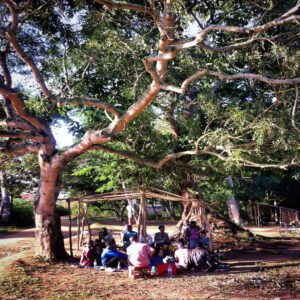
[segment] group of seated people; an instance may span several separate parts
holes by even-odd
[[[133,231],[131,225],[128,225],[122,237],[123,247],[118,247],[111,233],[104,227],[99,233],[99,238],[95,241],[89,241],[81,256],[80,264],[86,266],[94,266],[95,259],[98,266],[116,268],[123,268],[129,266],[144,267],[158,263],[162,263],[164,257],[167,257],[176,264],[177,268],[183,270],[206,270],[212,268],[214,264],[211,259],[211,255],[208,250],[209,240],[201,235],[203,233],[193,220],[186,228],[182,237],[178,242],[178,248],[175,252],[175,247],[166,232],[164,225],[159,225],[159,232],[155,233],[153,241],[151,236],[147,234],[145,243],[142,235],[138,241],[137,232]]]

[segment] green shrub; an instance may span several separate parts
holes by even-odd
[[[34,226],[33,202],[31,202],[27,200],[15,200],[13,203],[11,214],[11,225],[13,225],[19,227],[25,227]]]
[[[60,216],[64,216],[68,215],[68,209],[60,205],[59,204],[56,208],[58,213],[59,213]]]

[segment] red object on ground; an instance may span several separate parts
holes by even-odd
[[[128,269],[129,278],[135,279],[140,278],[144,278],[151,277],[151,268],[150,266],[144,267],[129,266]]]
[[[176,275],[177,273],[177,269],[175,264],[173,263],[169,263],[171,264],[159,264],[155,265],[156,271],[156,275],[163,276],[168,276],[168,266],[171,265],[172,269],[172,275]]]

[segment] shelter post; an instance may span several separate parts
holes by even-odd
[[[138,234],[138,239],[139,239],[141,235],[141,231],[142,217],[142,200],[140,200],[139,211],[137,228]]]
[[[78,208],[77,223],[77,251],[79,250],[80,240],[80,200],[78,200]]]
[[[71,199],[67,199],[68,205],[68,209],[69,225],[69,237],[70,253],[71,257],[73,257],[72,241],[72,231],[71,216],[70,200]]]
[[[141,191],[141,207],[142,225],[142,234],[144,243],[146,243],[146,222],[147,218],[146,203],[146,199],[145,192],[142,186],[140,193]]]

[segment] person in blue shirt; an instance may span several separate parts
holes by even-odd
[[[102,266],[114,268],[120,265],[122,267],[126,267],[127,265],[127,254],[117,251],[115,245],[112,241],[108,241],[110,242],[106,242],[106,247],[102,253],[101,258]]]
[[[127,231],[124,233],[123,238],[123,242],[124,244],[122,248],[123,251],[126,251],[127,247],[131,244],[130,239],[130,237],[135,237],[136,240],[137,238],[137,232],[136,232],[132,230],[132,226],[130,225],[127,226]]]

